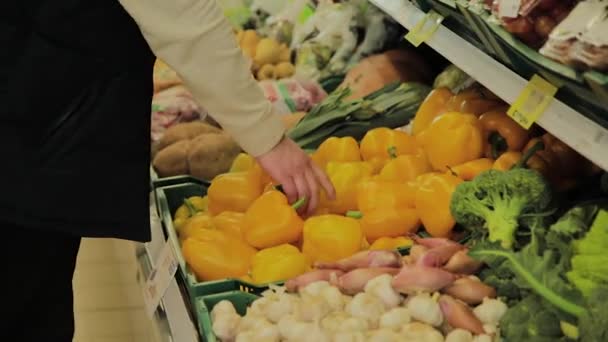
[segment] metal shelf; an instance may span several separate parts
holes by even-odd
[[[176,278],[174,278],[167,289],[154,317],[162,342],[198,342],[199,338],[198,333],[193,322],[187,306],[188,301],[184,297]],[[164,244],[165,239],[160,220],[157,216],[155,207],[151,206],[150,210],[151,228],[152,237],[151,241],[137,246],[136,251],[143,283],[151,271],[157,259]]]
[[[512,104],[528,82],[520,76],[446,27],[441,25],[430,39],[425,43],[505,101]],[[608,170],[608,130],[584,116],[559,100],[554,99],[546,111],[536,123],[605,170]],[[422,20],[426,13],[421,10],[407,0],[371,0],[369,1],[392,17],[403,26],[409,30]]]

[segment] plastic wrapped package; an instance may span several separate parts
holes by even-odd
[[[160,140],[166,130],[177,123],[201,120],[206,117],[206,113],[194,100],[190,92],[184,86],[175,86],[157,93],[153,96],[152,103],[151,126],[151,138],[153,142]]]
[[[509,0],[494,0],[492,4],[492,11],[493,15],[507,31],[514,35],[528,45],[534,48],[540,48],[557,25],[566,17],[573,7],[576,1],[574,0]]]
[[[604,2],[600,0],[588,0],[578,4],[566,19],[561,22],[551,33],[548,40],[544,46],[540,49],[540,53],[547,57],[568,65],[584,69],[589,68],[599,70],[608,70],[608,64],[608,23],[608,10]]]
[[[276,112],[282,114],[308,111],[314,106],[322,101],[327,95],[320,85],[313,81],[300,80],[292,78],[275,81],[268,80],[258,82],[266,96],[272,103]]]

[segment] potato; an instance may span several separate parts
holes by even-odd
[[[207,133],[199,136],[192,140],[191,146],[188,155],[188,161],[190,174],[198,179],[211,180],[216,176],[222,173],[228,172],[233,161],[241,151],[240,147],[237,144],[230,136],[224,133],[217,134],[213,133]]]
[[[202,134],[207,133],[220,133],[222,130],[200,121],[193,121],[195,122],[180,123],[173,126],[166,130],[163,136],[160,140],[157,147],[157,151],[161,151],[166,147],[175,143],[179,141],[192,139]]]
[[[155,169],[160,177],[166,177],[187,174],[189,169],[188,166],[188,152],[190,145],[190,140],[184,140],[175,143],[163,149],[157,153],[153,160],[153,165]]]

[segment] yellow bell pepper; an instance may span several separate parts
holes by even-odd
[[[331,161],[336,162],[356,162],[361,160],[359,146],[356,140],[351,137],[337,138],[339,137],[331,137],[326,139],[313,154],[312,158],[321,168],[325,169],[326,164]]]
[[[216,215],[222,212],[227,211],[245,212],[249,207],[261,194],[263,189],[262,178],[262,169],[255,167],[248,171],[237,172],[222,174],[213,179],[208,190],[209,205],[208,203],[209,210],[212,215]]]
[[[464,181],[463,180],[451,174],[445,173],[433,173],[420,176],[418,180],[418,188],[416,192],[416,210],[426,231],[433,237],[448,237],[453,229],[455,222],[451,214],[450,207],[451,197],[457,185]]]
[[[364,162],[329,162],[326,167],[327,174],[335,189],[336,195],[335,200],[331,201],[327,198],[324,192],[321,193],[321,207],[326,208],[332,213],[337,214],[344,214],[349,211],[357,209],[357,203],[356,188],[358,183],[371,177],[373,173],[373,168],[371,164]]]
[[[363,182],[358,186],[357,193],[358,206],[361,212],[350,212],[346,215],[354,217],[360,217],[360,224],[367,241],[372,242],[383,237],[396,237],[416,232],[420,225],[420,220],[414,207],[415,201],[415,192],[411,183],[407,183],[389,182],[376,179]]]
[[[239,172],[248,171],[250,170],[255,166],[256,162],[255,158],[254,158],[250,155],[246,153],[241,153],[237,155],[237,156],[233,161],[229,172]]]
[[[290,279],[306,272],[310,270],[310,259],[293,246],[288,244],[283,244],[278,246],[265,249],[257,252],[252,261],[251,270],[251,277],[254,283],[258,284],[262,284]]]
[[[419,150],[417,154],[411,154],[396,156],[385,165],[380,172],[379,178],[383,180],[390,181],[403,182],[414,181],[418,176],[431,171],[431,167],[423,151]]]
[[[244,217],[245,215],[243,213],[226,211],[212,217],[212,222],[214,227],[219,230],[227,233],[231,235],[240,239],[244,239],[242,231]]]
[[[197,235],[202,231],[205,231],[211,229],[215,229],[211,216],[207,213],[198,213],[187,220],[183,226],[177,232],[179,237],[182,241],[190,237]]]
[[[272,247],[287,243],[292,243],[297,241],[301,236],[304,223],[295,210],[306,201],[301,199],[291,207],[285,195],[278,191],[268,191],[260,196],[250,207],[245,214],[243,222],[243,232],[245,239],[250,245],[260,249]]]
[[[179,207],[174,214],[173,224],[175,229],[178,231],[182,228],[186,221],[192,216],[199,212],[208,212],[208,200],[207,196],[202,197],[200,196],[193,196],[183,200],[184,204]]]
[[[411,182],[403,183],[394,182],[382,180],[378,178],[372,178],[361,182],[357,185],[356,200],[358,210],[365,213],[381,207],[413,208],[415,204],[415,193],[416,189],[415,184]]]
[[[387,237],[383,237],[378,239],[370,246],[369,250],[393,250],[399,248],[409,247],[413,245],[413,241],[409,238],[401,236],[402,237],[393,237],[395,238]]]
[[[359,221],[352,218],[336,215],[323,215],[312,217],[307,219],[304,225],[303,238],[303,253],[307,255],[313,262],[333,262],[348,257],[361,250],[365,244],[362,230]]]
[[[479,174],[484,171],[492,169],[494,163],[494,159],[484,158],[473,160],[450,168],[451,172],[460,178],[466,181],[471,180]]]
[[[482,130],[477,117],[471,114],[465,114],[450,112],[441,115],[435,119],[428,129],[418,135],[417,140],[422,146],[433,168],[438,171],[447,171],[449,167],[452,167],[481,157],[483,153],[483,145]]]
[[[207,230],[205,233],[198,236],[186,239],[182,245],[182,251],[185,260],[196,276],[199,281],[207,281],[228,278],[238,278],[247,273],[256,250],[241,240],[233,237],[226,233],[218,230]]]
[[[446,104],[451,97],[452,99],[453,94],[448,88],[438,88],[431,91],[420,106],[416,114],[412,123],[412,134],[417,135],[429,127],[433,120],[438,116],[444,112]]]
[[[361,155],[364,161],[369,161],[376,158],[382,161],[387,161],[391,159],[391,153],[388,151],[393,151],[393,155],[412,154],[416,153],[416,142],[414,138],[407,133],[384,127],[379,127],[371,130],[367,132],[361,141],[360,148]]]

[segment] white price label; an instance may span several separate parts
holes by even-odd
[[[146,282],[143,295],[147,313],[149,317],[153,317],[156,310],[159,305],[161,300],[174,277],[178,266],[178,262],[174,254],[173,250],[169,241],[167,241],[164,246],[155,265]]]
[[[498,11],[499,13],[499,17],[504,18],[514,18],[518,17],[521,4],[521,0],[500,0],[499,5]]]

